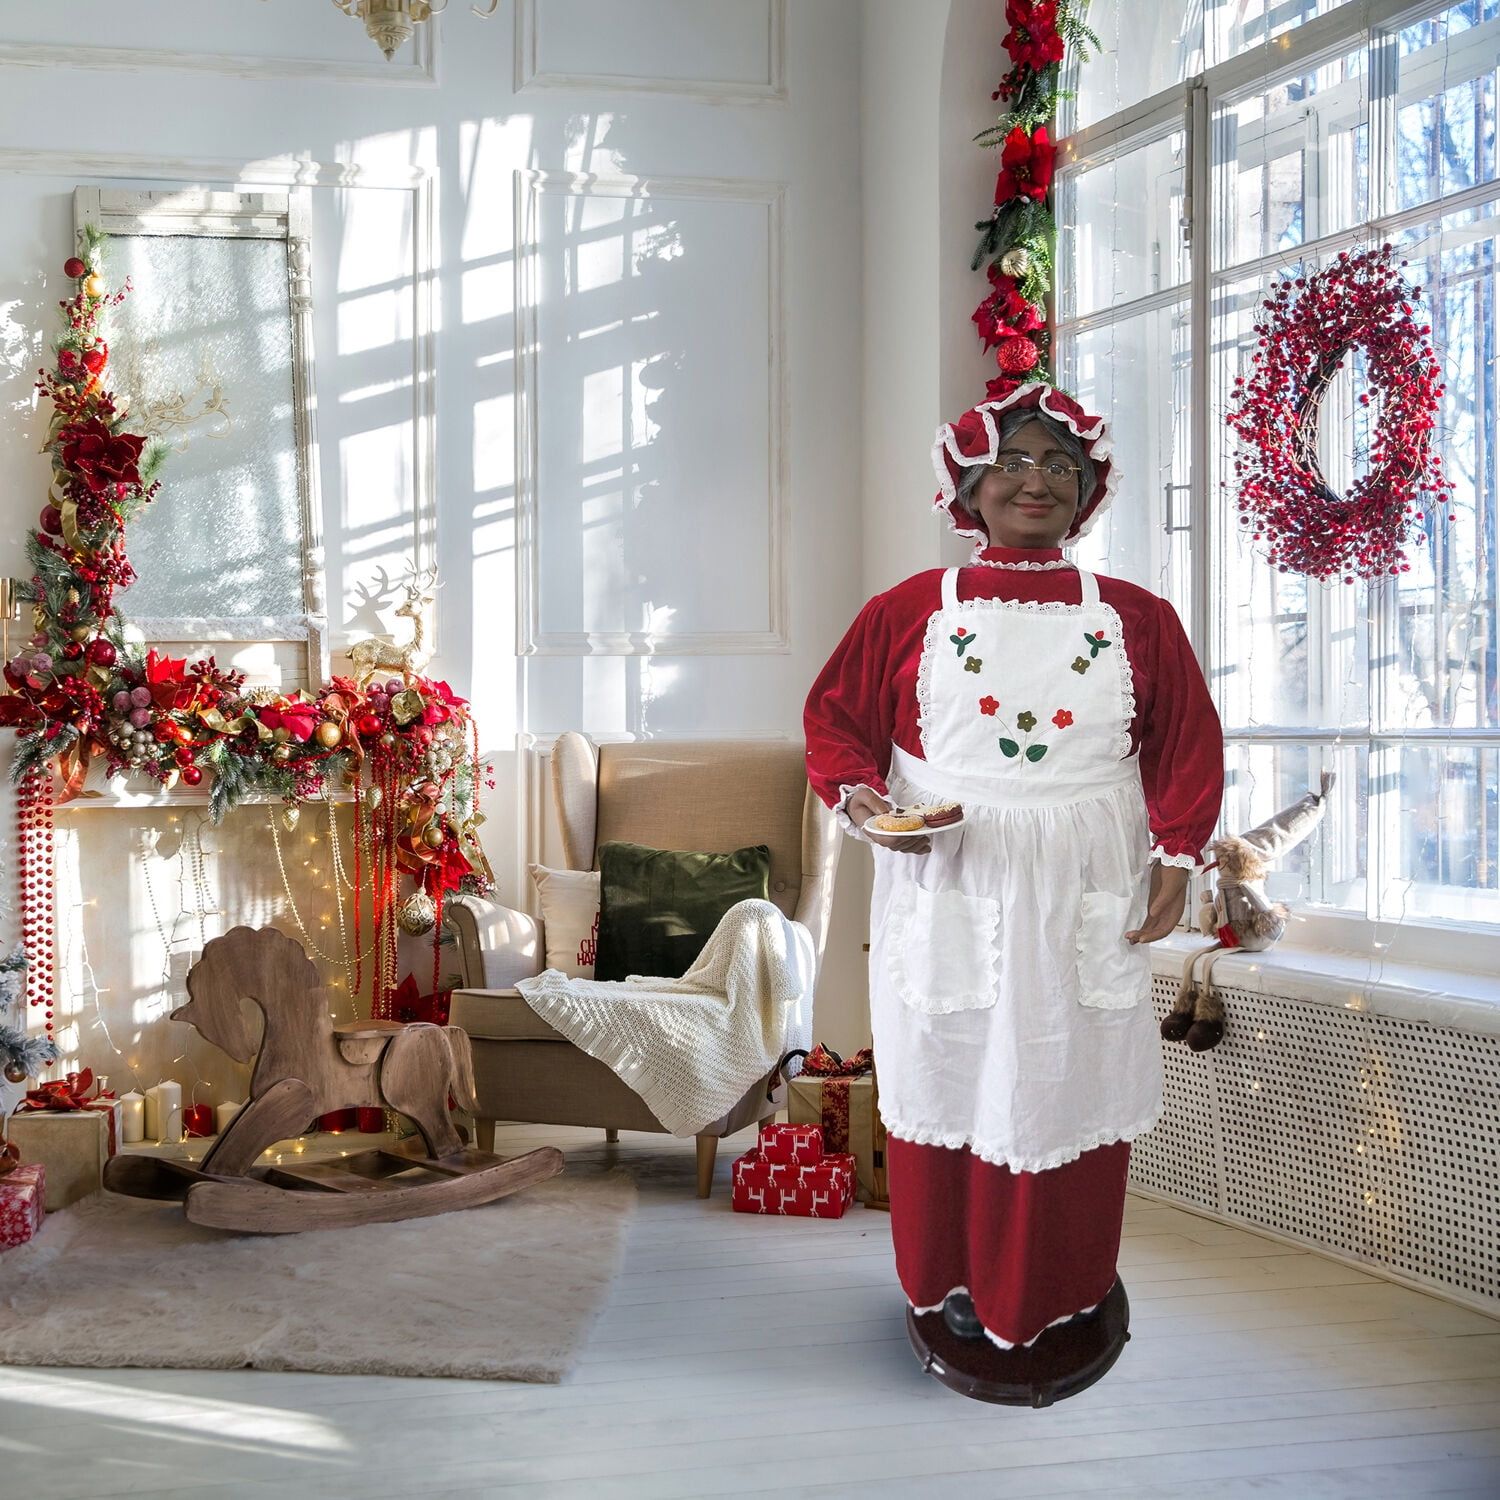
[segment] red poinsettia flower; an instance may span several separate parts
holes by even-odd
[[[987,352],[1008,337],[1031,332],[1043,325],[1042,313],[1022,295],[1015,279],[1004,274],[997,265],[992,265],[988,273],[994,291],[977,308],[972,317]]]
[[[0,727],[29,731],[37,727],[42,721],[42,713],[33,701],[18,692],[0,695]]]
[[[979,700],[979,705],[981,713],[987,716],[992,716],[997,712],[1000,705],[994,697],[986,695]]]
[[[1064,54],[1064,43],[1057,30],[1057,0],[1007,0],[1006,17],[1011,29],[1002,40],[1002,44],[1014,63],[1024,65],[1038,72],[1052,64],[1061,62]]]
[[[1021,196],[1028,196],[1037,201],[1045,199],[1052,178],[1055,153],[1046,126],[1039,126],[1031,136],[1017,125],[1007,136],[1002,152],[1001,169],[997,177],[994,201],[1000,207]]]
[[[64,429],[60,435],[62,466],[75,478],[96,494],[101,494],[110,486],[119,485],[134,486],[140,484],[139,461],[146,440],[142,436],[124,433],[113,434],[101,419],[90,418],[83,422]]]
[[[257,714],[260,723],[273,730],[285,727],[291,739],[303,744],[311,737],[323,716],[316,705],[302,700],[288,699],[260,709]]]
[[[168,711],[186,707],[191,703],[194,689],[187,682],[187,659],[165,657],[150,649],[145,666],[145,684],[151,692],[153,701],[158,708]]]
[[[1073,714],[1065,709],[1060,709],[1054,714],[1052,721],[1059,729],[1071,726],[1074,720]]]

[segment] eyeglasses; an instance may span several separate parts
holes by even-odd
[[[1080,467],[1055,458],[1042,463],[1028,455],[1014,454],[1007,456],[999,462],[989,465],[989,470],[1012,480],[1023,478],[1029,471],[1039,470],[1050,489],[1061,491],[1070,490],[1081,471]]]

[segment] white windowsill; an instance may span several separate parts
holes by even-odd
[[[1351,953],[1301,948],[1284,942],[1263,953],[1229,951],[1215,957],[1211,975],[1218,986],[1291,998],[1357,1012],[1382,1015],[1486,1035],[1500,1035],[1500,979],[1487,974],[1387,960],[1375,960]],[[1207,950],[1209,939],[1180,930],[1150,945],[1153,971],[1180,983],[1188,954]]]

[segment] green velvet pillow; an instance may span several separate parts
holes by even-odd
[[[601,883],[595,980],[621,980],[633,974],[678,978],[690,968],[728,908],[745,899],[768,899],[770,860],[769,846],[748,846],[729,853],[705,853],[655,849],[622,841],[604,843],[598,848]]]

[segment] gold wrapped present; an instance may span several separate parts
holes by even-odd
[[[8,1122],[8,1137],[18,1148],[23,1163],[41,1163],[45,1168],[45,1210],[51,1213],[101,1189],[103,1168],[118,1137],[117,1100],[112,1105],[71,1111],[44,1110],[15,1112]]]
[[[788,1058],[803,1055],[802,1069],[787,1085],[788,1122],[816,1124],[822,1128],[825,1153],[852,1153],[856,1162],[856,1197],[869,1208],[888,1209],[885,1157],[885,1130],[879,1117],[877,1080],[871,1048],[862,1049],[846,1061],[820,1043],[809,1052],[788,1054]]]

